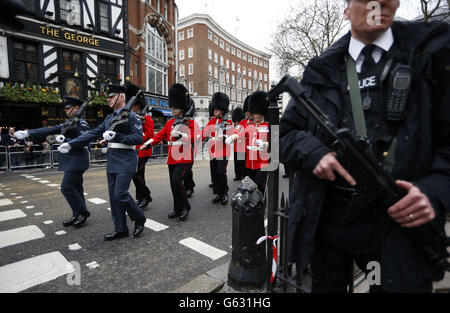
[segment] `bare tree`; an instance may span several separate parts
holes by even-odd
[[[450,0],[447,0],[446,4],[444,0],[420,0],[421,4],[421,10],[423,15],[424,21],[428,21],[433,17],[447,13],[446,15],[448,16],[448,10],[450,6]]]
[[[291,14],[278,26],[277,30],[272,36],[272,42],[269,49],[278,58],[278,69],[280,76],[289,71],[295,71],[298,76],[300,76],[310,59],[320,55],[341,36],[346,25],[346,23],[343,18],[343,8],[342,1],[328,0],[316,0],[308,2],[311,4],[300,4],[296,7],[290,9]]]

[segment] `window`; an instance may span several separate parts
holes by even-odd
[[[167,95],[168,85],[168,77],[167,73],[168,69],[167,54],[167,46],[163,37],[158,30],[147,24],[146,29],[146,75],[147,81],[146,85],[147,91],[156,94]]]
[[[213,82],[209,81],[208,84],[208,93],[209,95],[213,95],[214,86]]]
[[[267,74],[264,74],[264,81],[268,82],[267,81]]]
[[[180,50],[179,53],[179,60],[184,60],[185,57],[184,50]]]
[[[241,51],[239,50],[237,50],[237,57],[240,58],[241,58]]]
[[[235,63],[233,62],[232,61],[231,66],[232,71],[235,71]]]
[[[22,81],[38,81],[38,64],[39,62],[37,52],[37,45],[29,43],[15,41],[13,44],[14,49],[13,53],[14,57],[14,72],[15,80]]]
[[[208,39],[212,41],[212,32],[208,30]]]
[[[219,44],[220,48],[224,49],[224,41],[222,40],[220,40],[220,46]]]
[[[249,55],[248,58],[248,62],[252,63],[252,56]]]
[[[189,75],[193,75],[194,74],[194,70],[193,69],[194,65],[193,64],[189,64]]]
[[[242,101],[242,95],[240,91],[238,91],[237,94],[237,101],[240,102]]]
[[[215,82],[214,87],[214,93],[219,92],[220,88],[218,83],[217,85]]]
[[[259,66],[263,67],[263,62],[260,58],[259,62]]]
[[[106,3],[100,2],[99,3],[99,10],[100,26],[100,30],[102,31],[109,32],[110,26],[109,7]]]
[[[214,42],[217,46],[218,44],[218,38],[215,34],[214,36]]]
[[[189,58],[193,58],[193,48],[189,48],[188,51],[188,56]]]
[[[208,59],[212,60],[212,50],[210,49],[208,49]]]
[[[187,33],[187,37],[188,39],[194,37],[194,29],[192,28],[188,30]]]
[[[220,65],[224,65],[224,60],[223,56],[220,56]]]
[[[135,77],[139,77],[139,62],[137,61],[135,61],[135,69],[134,67],[135,73]]]
[[[208,76],[212,77],[213,75],[212,70],[212,66],[210,63],[208,66]]]
[[[218,69],[219,68],[215,67],[214,72],[214,78],[217,79],[218,79]]]
[[[230,62],[227,58],[226,60],[226,68],[229,69],[230,67]]]
[[[80,25],[81,23],[81,9],[79,0],[60,0],[60,16],[61,20],[65,21],[70,25]]]
[[[160,12],[160,0],[156,0],[156,8],[157,12]]]
[[[243,67],[242,73],[245,77],[246,73],[246,67]]]
[[[167,0],[165,0],[164,3],[164,17],[167,21],[168,15],[168,5]]]
[[[116,63],[114,59],[105,57],[99,57],[99,74],[102,75],[102,74],[107,78],[111,80],[111,82],[116,82]],[[78,57],[74,54],[72,54],[72,57]],[[64,51],[63,56],[65,52]]]
[[[264,62],[264,68],[268,68],[268,63],[266,62]]]
[[[236,82],[235,79],[235,75],[232,75],[231,78],[232,83],[234,86]]]
[[[255,56],[254,60],[254,64],[257,65],[258,65],[258,60]]]
[[[246,89],[247,85],[246,84],[246,79],[243,79],[242,84],[244,89]]]
[[[239,63],[237,66],[237,72],[240,73],[241,71],[241,67]]]
[[[232,101],[236,101],[236,92],[233,88],[231,91],[231,99]]]
[[[179,41],[183,41],[184,39],[184,31],[180,32],[179,33]]]
[[[216,53],[214,53],[214,62],[217,63],[218,63],[218,54]]]
[[[268,92],[268,87],[266,83],[264,86],[264,91],[267,92]]]
[[[251,69],[248,69],[248,77],[251,77],[252,75]]]
[[[193,82],[189,82],[189,94],[192,95],[194,94],[194,84]]]
[[[231,48],[231,54],[234,55],[236,54],[236,49],[235,48]]]
[[[184,65],[180,65],[179,74],[180,77],[184,77],[185,75],[185,69]]]
[[[248,80],[248,89],[251,90],[252,88],[252,84],[251,80]]]
[[[255,79],[258,78],[258,72],[255,70],[254,69],[253,76]]]
[[[229,52],[230,52],[230,46],[227,42],[226,47],[226,51]]]
[[[247,55],[244,53],[243,52],[242,58],[245,62],[247,59]]]
[[[237,88],[238,90],[242,90],[242,78],[238,76],[237,81]]]
[[[228,83],[229,85],[230,81],[230,77],[229,73],[226,73],[226,83]]]

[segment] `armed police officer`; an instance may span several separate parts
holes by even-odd
[[[280,126],[281,161],[296,172],[290,198],[291,208],[289,232],[290,254],[300,271],[312,264],[313,292],[345,292],[352,277],[352,260],[365,272],[369,262],[375,261],[380,264],[381,286],[371,286],[371,292],[431,292],[433,282],[443,278],[444,270],[433,265],[408,235],[408,230],[431,222],[443,231],[444,212],[450,208],[450,141],[449,70],[450,34],[449,25],[444,23],[393,22],[400,0],[378,1],[380,10],[375,22],[368,17],[373,16],[372,7],[364,0],[347,0],[344,14],[351,24],[351,31],[340,39],[320,56],[311,60],[304,73],[302,82],[307,94],[338,128],[349,128],[359,137],[368,138],[372,150],[378,160],[383,163],[407,195],[389,208],[380,207],[380,198],[357,208],[353,207],[356,199],[362,196],[358,183],[339,162],[335,153],[331,150],[328,136],[299,102],[291,100],[282,118]],[[341,218],[356,208],[360,211],[350,223]]]
[[[90,214],[86,206],[83,185],[83,174],[89,167],[89,154],[86,145],[82,145],[73,149],[67,154],[61,154],[59,157],[58,171],[64,171],[64,176],[61,185],[61,191],[72,209],[72,217],[62,223],[65,226],[81,227],[86,221]],[[24,139],[30,137],[45,137],[49,135],[59,134],[56,138],[59,143],[67,142],[78,137],[90,129],[85,119],[79,118],[73,126],[66,128],[64,124],[54,126],[22,131],[16,131],[15,136],[19,139]],[[83,103],[80,99],[71,97],[64,97],[63,102],[65,103],[64,110],[68,119],[72,119],[76,117]],[[63,136],[61,134],[65,128]]]
[[[128,236],[129,232],[128,230],[125,212],[127,212],[130,217],[135,223],[134,237],[139,236],[143,231],[146,218],[142,211],[131,196],[128,190],[133,176],[137,170],[137,162],[138,157],[134,146],[141,144],[143,140],[141,123],[134,112],[128,112],[127,118],[123,119],[122,111],[128,108],[129,104],[125,107],[125,100],[126,86],[112,84],[105,87],[107,93],[109,106],[115,111],[108,115],[105,119],[99,126],[68,142],[61,145],[58,149],[61,153],[67,153],[76,148],[83,146],[87,143],[102,136],[108,141],[107,162],[107,177],[112,217],[115,228],[113,232],[104,236],[105,240],[109,241]],[[113,122],[117,125],[114,130],[110,130]]]

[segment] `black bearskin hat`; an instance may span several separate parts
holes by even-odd
[[[243,109],[244,113],[247,112],[249,112],[248,102],[249,98],[249,96],[247,96],[244,101]]]
[[[229,102],[229,97],[225,94],[221,92],[218,92],[213,95],[212,100],[213,109],[217,109],[222,111],[225,113],[224,114],[228,112]]]
[[[127,90],[125,94],[126,98],[126,102],[127,102],[141,90],[137,85],[131,83],[127,83],[126,86]],[[141,93],[135,103],[134,106],[140,106],[144,107],[146,104],[146,102],[145,97],[143,93]]]
[[[185,86],[181,84],[177,83],[172,85],[169,89],[169,107],[172,108],[182,109],[185,113],[189,108],[191,104],[189,93]]]
[[[237,107],[233,110],[232,115],[232,120],[234,123],[239,122],[245,119],[245,115],[243,109],[241,107]]]
[[[269,107],[269,103],[266,98],[267,98],[267,93],[262,91],[256,91],[249,96],[249,102],[248,100],[249,108],[249,112],[253,114],[259,114],[264,115]]]

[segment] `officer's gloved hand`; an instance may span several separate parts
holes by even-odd
[[[63,135],[58,135],[57,137],[56,135],[55,141],[59,143],[60,144],[62,144],[64,142],[65,138],[65,136]]]
[[[258,138],[255,142],[259,149],[260,148],[262,150],[266,150],[267,146],[267,143],[263,142],[263,140],[259,139]]]
[[[151,139],[149,140],[143,144],[140,148],[140,150],[144,151],[149,149],[152,148],[152,144],[153,140]]]
[[[63,154],[67,154],[71,149],[71,147],[69,143],[65,143],[61,144],[58,148],[58,151]]]
[[[22,140],[30,136],[29,135],[29,134],[27,130],[24,131],[20,130],[15,132],[14,133],[14,138],[15,136],[18,140]]]
[[[112,131],[107,131],[103,133],[103,138],[108,141],[109,141],[113,140],[116,135],[116,132]]]
[[[229,136],[225,139],[225,143],[227,144],[231,144],[235,142],[237,137],[237,135],[233,134],[235,135]]]

